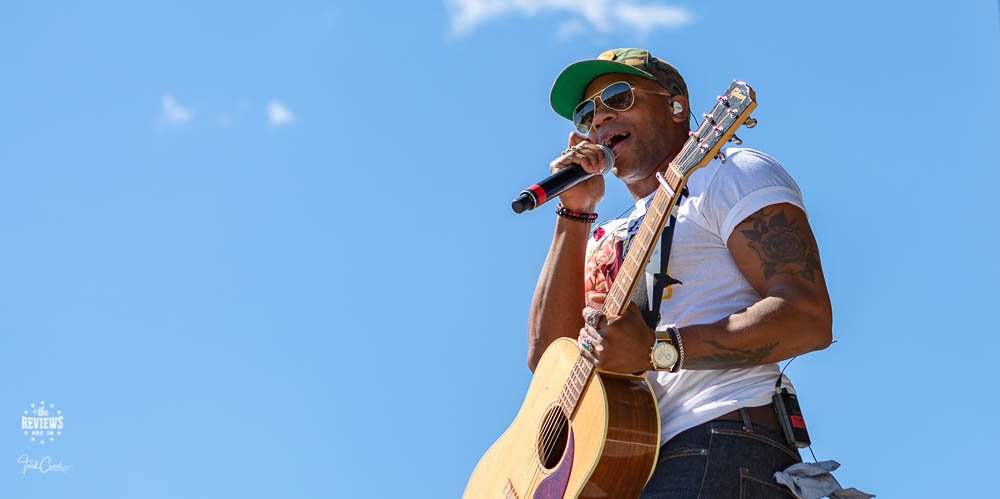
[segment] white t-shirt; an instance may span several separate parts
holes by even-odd
[[[777,203],[789,203],[804,210],[801,193],[795,182],[776,160],[758,151],[744,148],[729,148],[725,164],[717,159],[692,174],[687,183],[689,194],[680,204],[667,273],[678,282],[664,288],[658,329],[715,322],[756,302],[761,298],[736,267],[726,243],[735,226],[760,209]],[[648,378],[658,399],[661,419],[661,444],[684,430],[713,419],[741,407],[754,407],[770,403],[779,371],[776,363],[744,369],[712,370],[682,370],[676,373],[650,371]],[[634,229],[652,195],[636,202],[636,209],[627,217],[603,223],[596,228],[588,243],[585,289],[588,305],[600,305],[622,262],[622,248],[631,221]],[[657,248],[646,269],[648,283],[652,282],[652,274],[659,271],[660,260]],[[782,386],[794,390],[787,378]]]

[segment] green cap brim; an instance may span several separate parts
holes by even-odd
[[[634,75],[656,81],[655,77],[649,73],[628,65],[612,61],[600,60],[587,60],[574,63],[568,66],[557,76],[550,93],[550,104],[557,114],[569,120],[573,119],[573,112],[577,105],[584,99],[586,87],[596,78],[602,75],[612,73],[620,73]]]

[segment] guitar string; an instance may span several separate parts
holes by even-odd
[[[540,479],[544,469],[545,463],[550,460],[551,453],[554,448],[561,423],[564,419],[559,415],[564,415],[561,403],[563,399],[563,392],[561,391],[555,408],[560,412],[551,411],[547,412],[540,438],[532,448],[533,457],[531,461],[535,466],[531,474],[529,481],[529,490],[533,489],[540,483]],[[576,362],[570,374],[570,378],[576,370]],[[540,456],[536,451],[541,450]],[[563,383],[564,388],[568,381]],[[538,448],[540,443],[541,449]],[[577,363],[580,357],[578,356]],[[568,420],[566,426],[568,427]]]
[[[563,413],[561,417],[554,418],[549,430],[544,437],[545,447],[542,453],[542,463],[548,462],[556,448],[558,441],[557,437],[560,431],[566,431],[566,441],[563,448],[568,447],[570,433],[572,430],[572,413],[568,414]],[[574,373],[579,372],[578,369],[582,362],[590,362],[590,360],[579,353],[577,359],[571,372],[571,378]],[[594,374],[594,367],[591,363],[590,373],[581,382],[580,394],[581,396],[589,380]],[[538,479],[542,472],[543,468],[538,467],[535,474],[532,479],[532,487],[538,485],[534,482]],[[569,407],[565,407],[568,412],[573,410]],[[579,400],[579,394],[576,399]]]
[[[532,488],[530,484],[534,481],[535,475],[541,472],[538,470],[537,457],[537,445],[531,445],[531,459],[525,459],[517,474],[519,477],[523,477],[527,468],[534,473],[532,473],[532,477],[529,481],[529,490]],[[630,211],[634,209],[634,202],[623,209],[619,215],[609,220],[606,220],[596,225],[595,230],[600,227],[605,223],[611,220],[619,219],[623,217]],[[540,442],[544,442],[546,438],[548,438],[552,431],[546,420],[546,424],[542,427]],[[529,469],[534,463],[536,470],[531,470]],[[582,357],[582,353],[578,358]]]
[[[541,438],[532,447],[532,459],[527,461],[535,464],[529,479],[529,490],[533,489],[538,484],[546,462],[548,462],[554,449],[560,429],[563,425],[568,429],[570,425],[569,416],[564,413],[563,409],[569,410],[571,408],[561,406],[564,392],[560,391],[556,406],[559,412],[550,411],[546,413],[546,418],[543,424],[543,428],[540,434]],[[570,373],[572,379],[582,355],[579,354]],[[562,384],[565,389],[570,380],[568,380]],[[540,455],[536,452],[541,450]]]
[[[544,463],[547,462],[550,455],[550,446],[548,443],[553,437],[556,431],[555,418],[551,417],[553,412],[549,410],[546,415],[540,435],[541,439],[536,440],[531,447],[532,458],[524,461],[529,464],[528,491],[534,489],[541,474],[544,467]],[[542,447],[541,457],[538,453],[539,445],[543,446]],[[557,402],[561,401],[562,395],[560,391],[560,397]],[[562,407],[558,403],[556,407]]]
[[[537,486],[546,462],[548,462],[554,448],[559,426],[559,417],[552,417],[555,412],[551,411],[546,413],[545,421],[541,435],[542,438],[533,446],[533,454],[531,462],[535,462],[535,468],[529,480],[529,490],[533,489]],[[556,406],[562,412],[562,394],[564,393],[560,391]],[[570,371],[570,378],[576,371],[577,363],[574,362],[572,371]],[[538,449],[538,444],[542,444],[542,449],[541,456],[535,453]],[[581,356],[579,354],[576,361],[579,362]],[[567,416],[567,430],[569,427],[569,422]],[[563,383],[564,388],[567,383]]]
[[[554,412],[550,412],[546,421],[542,441],[544,449],[541,455],[541,464],[543,465],[551,461],[551,457],[561,439],[558,438],[560,432],[566,431],[566,439],[564,446],[568,445],[569,439],[569,434],[572,430],[572,418],[568,417],[564,418],[560,417],[552,418]],[[540,484],[539,480],[542,470],[541,466],[536,471],[530,482],[532,490],[536,485]],[[571,376],[571,382],[576,381],[577,368],[578,364],[575,364]],[[580,389],[580,394],[582,394],[584,387],[589,380],[589,374],[585,379]],[[583,360],[588,362],[590,361],[581,355],[578,360]],[[562,399],[562,392],[560,395],[560,402]]]
[[[536,483],[544,468],[545,464],[549,461],[558,441],[558,436],[561,431],[566,431],[566,445],[568,445],[572,426],[572,420],[571,415],[563,414],[553,417],[557,413],[549,411],[543,426],[541,443],[544,447],[540,461],[535,454],[538,446],[532,445],[532,460],[524,460],[529,463],[535,460],[535,469],[532,477],[529,481],[529,490],[533,489],[540,482]],[[591,372],[581,383],[580,394],[576,397],[578,401],[591,377],[594,375],[592,366]],[[570,375],[573,380],[577,371],[577,366],[580,360],[590,362],[580,353]],[[692,113],[688,115],[695,124],[695,130],[699,130],[699,135],[703,133],[700,129],[703,123],[699,123]],[[691,152],[689,147],[683,147],[678,156],[686,156]],[[564,408],[567,412],[572,408],[563,407],[561,403],[556,405],[562,413]],[[632,208],[626,208],[618,218],[622,216]],[[563,393],[560,391],[560,399],[556,402],[561,402]],[[713,108],[713,118],[715,113]],[[519,474],[523,475],[523,471]]]
[[[559,414],[552,411],[547,412],[540,439],[532,447],[532,459],[526,461],[533,463],[534,467],[529,479],[528,490],[532,490],[540,483],[539,478],[543,472],[545,463],[549,461],[555,446],[560,427],[564,427],[568,430],[571,426],[571,422],[564,412],[562,404],[557,404]],[[579,354],[571,372],[570,377],[577,371],[577,366],[583,355]],[[562,390],[557,402],[562,402]],[[563,382],[563,387],[567,386],[567,382]],[[540,454],[536,454],[538,450],[542,450]],[[537,447],[541,444],[541,449]]]
[[[560,431],[564,428],[567,433],[567,439],[566,443],[568,446],[569,433],[572,427],[572,422],[571,418],[568,414],[564,419],[547,417],[543,427],[542,438],[539,443],[543,445],[540,462],[536,464],[536,468],[529,483],[531,488],[535,486],[537,481],[541,474],[545,464],[550,460],[553,453],[559,440],[558,437]],[[587,358],[580,354],[569,377],[575,379],[578,363],[581,359],[587,362],[591,362]],[[580,395],[593,374],[594,367],[592,365],[590,374],[581,382]],[[560,392],[560,402],[562,399],[562,392]],[[566,407],[567,412],[572,408]],[[548,416],[554,414],[549,411]],[[685,151],[677,155],[681,156]],[[604,307],[600,307],[602,312]]]

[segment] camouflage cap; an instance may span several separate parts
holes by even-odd
[[[589,83],[599,76],[610,73],[624,73],[655,80],[673,95],[681,95],[688,97],[687,85],[680,74],[671,64],[651,55],[649,51],[635,48],[624,48],[604,51],[596,59],[579,61],[568,66],[557,76],[550,94],[550,104],[558,115],[571,120],[574,108],[585,98],[584,92]]]

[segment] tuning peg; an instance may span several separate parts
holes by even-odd
[[[744,124],[747,128],[753,128],[757,125],[757,121],[756,119],[752,117],[748,117]]]
[[[729,140],[729,142],[731,142],[739,146],[743,144],[743,142],[739,137],[734,134]]]
[[[714,157],[719,160],[724,164],[725,164],[727,159],[725,153],[720,150],[718,154]]]
[[[717,100],[726,107],[730,107],[730,104],[725,96],[719,95],[718,97],[717,95]]]

